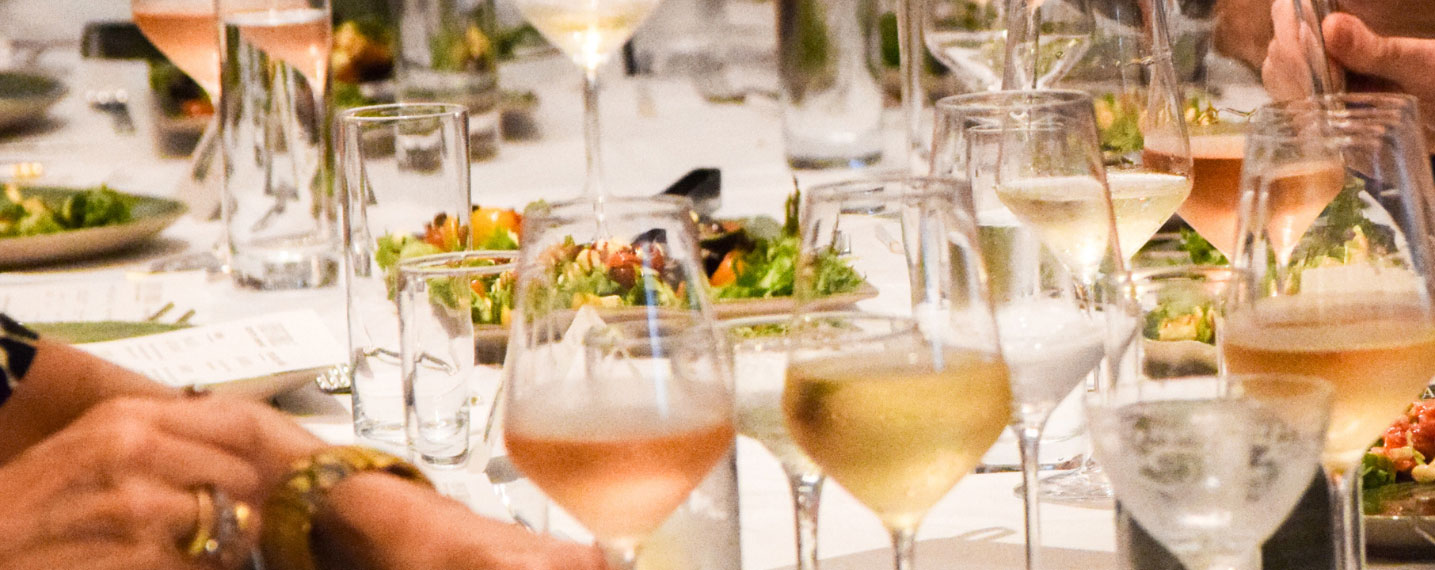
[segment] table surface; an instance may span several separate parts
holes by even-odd
[[[778,106],[773,99],[752,96],[745,104],[716,104],[705,101],[688,81],[678,78],[625,78],[610,69],[605,73],[602,106],[608,185],[618,195],[651,195],[696,166],[723,169],[723,215],[778,214],[795,181],[783,158]],[[0,165],[15,161],[43,161],[46,183],[73,185],[105,183],[129,192],[174,197],[188,161],[157,156],[142,63],[84,61],[62,54],[44,61],[70,82],[70,95],[55,107],[43,125],[17,133],[0,133]],[[501,74],[505,88],[534,89],[541,101],[535,117],[542,137],[528,142],[505,142],[497,158],[473,165],[474,201],[480,204],[519,207],[534,199],[560,199],[577,195],[582,183],[581,86],[579,73],[565,59],[549,58],[508,65]],[[934,509],[919,534],[918,558],[924,564],[997,569],[1022,568],[1021,502],[1011,491],[1021,478],[1014,473],[970,475]],[[744,567],[757,570],[793,565],[790,498],[779,466],[758,444],[738,441]],[[207,249],[219,233],[218,223],[187,217],[141,247],[102,259],[0,272],[0,286],[39,281],[122,279],[158,259]],[[1088,506],[1043,504],[1045,556],[1048,568],[1115,568],[1112,510],[1106,505]],[[887,537],[875,519],[836,485],[828,485],[823,499],[820,541],[824,569],[885,567],[890,561]],[[343,292],[335,287],[293,292],[255,292],[236,288],[223,278],[214,278],[206,285],[207,301],[196,307],[196,322],[219,322],[264,311],[311,307],[326,321],[336,338],[343,339]],[[277,404],[318,435],[336,444],[352,441],[346,397],[324,395],[312,386],[276,399]],[[107,117],[85,106],[84,89],[122,85],[130,94],[138,132],[127,136],[114,134]],[[895,112],[889,118],[887,167],[899,165],[900,130]],[[851,176],[847,172],[800,172],[794,177],[804,185]],[[492,513],[491,501],[476,500],[476,509]],[[1389,568],[1435,568],[1435,564],[1409,564]]]

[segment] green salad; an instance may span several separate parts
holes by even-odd
[[[69,195],[60,200],[48,200],[38,196],[27,196],[17,184],[6,184],[0,200],[0,237],[20,237],[56,233],[78,229],[120,224],[131,220],[132,199],[111,189],[104,185]]]

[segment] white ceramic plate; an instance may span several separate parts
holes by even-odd
[[[46,110],[64,96],[66,89],[60,81],[43,75],[19,72],[0,72],[0,131],[23,125],[43,117]]]
[[[122,224],[74,230],[57,233],[22,237],[0,238],[0,267],[11,267],[54,262],[92,256],[119,250],[144,240],[163,230],[185,213],[187,206],[172,200],[142,196],[126,195],[133,199],[131,221]],[[82,191],[78,189],[43,187],[25,187],[22,191],[27,196],[39,196],[48,201],[57,201]]]

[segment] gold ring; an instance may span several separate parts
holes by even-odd
[[[216,507],[211,487],[206,486],[193,489],[197,504],[197,513],[195,523],[195,530],[191,538],[184,542],[183,551],[187,557],[194,559],[198,558],[213,549],[217,549],[217,542],[215,538]]]

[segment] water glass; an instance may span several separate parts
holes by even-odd
[[[352,109],[339,116],[346,202],[343,233],[349,352],[348,372],[353,389],[355,433],[362,439],[400,443],[405,442],[405,416],[400,353],[399,316],[395,298],[398,258],[467,248],[470,202],[467,113],[462,106],[441,104],[395,104]]]
[[[512,270],[509,260],[513,252],[467,251],[420,256],[399,262],[397,290],[404,403],[408,444],[414,455],[425,464],[439,466],[457,466],[466,463],[469,451],[469,437],[471,386],[475,366],[473,298],[481,292],[489,292],[503,274]]]
[[[219,0],[221,89],[219,113],[222,163],[222,215],[232,276],[239,285],[261,289],[287,289],[323,286],[334,282],[338,269],[338,203],[333,196],[329,132],[329,58],[332,44],[329,0]]]
[[[1143,268],[1132,272],[1132,284],[1141,314],[1141,337],[1134,354],[1135,378],[1162,379],[1216,374],[1220,369],[1217,345],[1224,298],[1233,272],[1226,266],[1193,266],[1182,266]]]
[[[777,4],[778,24],[778,52],[783,130],[788,162],[794,168],[859,167],[875,163],[881,158],[883,95],[879,54],[878,3],[873,0],[779,0]]]
[[[399,50],[396,71],[399,101],[455,103],[466,107],[469,113],[469,148],[473,159],[491,158],[497,154],[499,139],[499,103],[498,60],[496,30],[496,10],[494,0],[403,0],[398,3]]]

